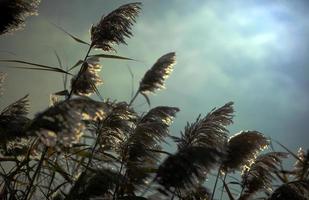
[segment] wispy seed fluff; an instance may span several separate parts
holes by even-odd
[[[37,11],[40,0],[0,0],[0,35],[6,33],[11,32],[17,30],[21,28],[25,25],[25,20],[28,16],[37,15]]]
[[[260,133],[256,131],[242,131],[230,137],[228,141],[227,148],[227,153],[228,151],[227,157],[223,163],[223,171],[229,171],[240,170],[245,171],[250,168],[250,167],[254,162],[258,154],[263,150],[268,147],[269,143],[268,139],[261,133]]]
[[[30,126],[29,131],[37,134],[40,138],[43,143],[47,146],[54,146],[58,144],[68,147],[74,143],[78,142],[83,133],[86,125],[84,121],[90,120],[90,121],[102,119],[106,116],[108,111],[108,107],[103,103],[92,100],[88,98],[78,98],[60,102],[53,106],[49,108],[45,111],[37,115]]]
[[[80,96],[89,96],[94,93],[95,93],[96,89],[97,86],[103,83],[99,75],[100,70],[101,71],[102,67],[103,66],[99,64],[99,58],[93,57],[88,59],[87,60],[84,64],[83,63],[82,69],[79,74],[71,79],[71,84],[73,93]]]
[[[139,92],[146,94],[150,92],[155,92],[155,90],[164,88],[164,82],[169,76],[173,70],[174,66],[176,63],[176,57],[175,52],[171,52],[171,53],[166,54],[159,58],[156,62],[145,74],[141,82],[140,81]]]
[[[131,3],[121,6],[104,17],[104,15],[101,19],[96,25],[92,26],[90,31],[91,35],[92,47],[99,48],[105,51],[114,51],[113,44],[126,44],[125,37],[132,37],[131,27],[135,21],[136,18],[140,11],[141,7],[141,3],[137,2],[138,3]]]

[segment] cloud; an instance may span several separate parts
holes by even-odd
[[[239,111],[236,130],[253,124],[252,128],[263,129],[269,134],[276,134],[280,133],[280,137],[288,137],[289,132],[282,130],[282,126],[287,127],[299,126],[294,123],[293,116],[299,116],[308,117],[309,96],[307,86],[298,79],[304,75],[294,71],[307,71],[306,65],[308,64],[305,57],[294,51],[300,48],[305,48],[303,43],[309,39],[297,36],[303,34],[304,30],[299,29],[306,23],[297,12],[291,9],[292,5],[285,3],[260,4],[244,3],[244,1],[222,1],[200,4],[193,12],[184,14],[176,9],[164,13],[158,18],[147,18],[138,23],[136,30],[136,38],[131,42],[133,46],[140,46],[136,50],[136,55],[143,55],[143,58],[151,58],[155,55],[159,55],[170,49],[176,50],[178,63],[174,74],[175,78],[169,82],[169,91],[183,108],[182,122],[193,117],[193,113],[201,112],[205,113],[211,107],[222,105],[228,99],[235,100]],[[304,124],[295,134],[301,135],[309,128]],[[158,98],[157,102],[163,103],[167,98],[164,93],[162,100]],[[297,64],[291,67],[291,63]],[[298,99],[297,104],[294,99]]]

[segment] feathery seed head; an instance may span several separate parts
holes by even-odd
[[[256,131],[242,131],[234,135],[228,140],[227,149],[227,157],[225,161],[223,163],[223,169],[224,171],[233,170],[237,170],[241,169],[243,171],[249,169],[252,164],[253,164],[255,160],[257,155],[263,150],[268,147],[269,143],[268,139],[261,133],[260,133]]]
[[[87,98],[77,98],[79,99],[74,99],[63,101],[49,108],[45,111],[37,115],[30,127],[28,132],[33,132],[37,134],[45,145],[50,146],[55,146],[56,144],[60,144],[67,147],[78,141],[83,134],[85,127],[85,121],[89,121],[103,119],[109,111],[105,104],[100,102],[97,102]]]
[[[33,15],[37,15],[37,11],[40,0],[1,0],[0,3],[0,11],[1,15],[0,22],[0,35],[6,33],[14,31],[19,29],[23,27],[25,23],[25,19],[29,16]]]
[[[0,112],[0,137],[1,141],[13,140],[15,139],[27,137],[25,130],[26,127],[30,121],[26,116],[28,114],[29,106],[29,102],[28,95],[27,95],[22,98],[11,104],[5,108]]]
[[[270,200],[309,200],[309,182],[308,180],[306,181],[295,181],[283,184],[272,193],[272,195],[267,199]]]
[[[73,88],[73,93],[80,96],[89,96],[94,93],[95,93],[96,87],[97,86],[103,83],[98,73],[101,69],[102,67],[103,66],[98,63],[99,62],[99,58],[93,58],[95,57],[87,59],[87,61],[83,64],[82,68],[83,70],[76,76],[71,79],[71,86],[75,88]]]
[[[141,93],[146,94],[150,92],[155,92],[155,90],[162,89],[164,88],[164,82],[169,76],[173,70],[174,66],[176,63],[176,57],[175,52],[171,52],[171,53],[166,54],[159,58],[156,62],[145,74],[143,78],[140,83],[139,90]]]
[[[282,163],[282,159],[287,157],[288,155],[287,153],[281,152],[271,152],[264,154],[260,155],[256,158],[254,162],[242,175],[242,184],[244,188],[244,192],[240,198],[240,200],[244,200],[248,199],[252,196],[257,192],[263,189],[270,192],[272,191],[272,180],[276,178],[274,178],[274,174],[278,172],[280,169],[280,164]]]
[[[102,17],[98,24],[92,26],[90,31],[91,33],[91,38],[92,44],[95,48],[99,48],[105,51],[114,51],[113,44],[126,44],[125,37],[132,37],[131,27],[135,21],[138,14],[139,14],[141,7],[141,3],[137,2],[138,3],[131,3],[121,6],[107,15]]]
[[[206,147],[187,147],[189,148],[179,150],[175,154],[168,157],[165,160],[160,166],[158,170],[156,179],[158,183],[164,187],[164,190],[173,191],[173,189],[192,190],[193,186],[200,185],[200,180],[204,180],[203,178],[219,161],[221,156],[222,156],[220,152],[216,151],[215,149],[211,149]]]
[[[295,163],[294,166],[294,170],[295,178],[298,180],[302,180],[309,179],[309,150],[307,150],[307,153],[301,148],[300,147],[297,154],[298,158]]]
[[[178,144],[178,148],[185,148],[189,146],[202,146],[212,148],[214,148],[223,153],[225,152],[226,144],[229,131],[224,127],[234,122],[232,120],[234,111],[233,106],[233,102],[230,102],[217,109],[214,109],[203,118],[199,116],[195,122],[191,124],[188,123],[184,130],[181,134],[181,138],[177,138],[175,139]]]

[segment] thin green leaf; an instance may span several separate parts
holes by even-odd
[[[79,60],[77,63],[67,70],[70,71],[74,69],[78,66],[82,64],[83,62],[83,60]]]
[[[52,169],[53,170],[57,172],[67,181],[71,183],[73,182],[72,178],[71,178],[70,174],[69,174],[63,169],[62,168],[57,162],[54,163],[49,161],[48,162],[49,165]]]
[[[294,153],[282,144],[280,142],[276,141],[275,142],[281,146],[283,148],[289,153],[296,159],[302,163],[304,162]]]
[[[68,96],[69,94],[68,90],[64,90],[54,93],[55,95],[62,96]]]
[[[121,56],[114,55],[102,54],[96,54],[94,55],[89,55],[89,57],[96,57],[103,58],[116,59],[125,60],[138,61],[134,59]]]
[[[79,43],[89,45],[90,47],[90,44],[84,41],[70,33],[61,27],[51,22],[50,23],[60,30],[65,33],[69,36],[74,40]]]
[[[99,98],[99,99],[103,101],[104,100],[102,96],[96,86],[93,82],[90,82],[91,85],[96,94]]]
[[[144,97],[146,99],[147,103],[149,106],[150,107],[151,106],[149,97],[145,94],[143,93],[141,93]]]
[[[62,63],[60,58],[57,52],[58,51],[54,51],[56,57],[59,65],[59,68],[60,66],[62,70],[63,68]]]
[[[38,70],[53,71],[67,74],[71,75],[73,74],[69,74],[71,73],[65,71],[65,70],[55,67],[47,66],[48,65],[43,65],[20,60],[0,60],[0,62],[16,63],[30,65],[38,67],[39,68],[31,67],[22,67],[6,66],[9,67],[16,68],[27,69]]]
[[[227,193],[230,200],[235,200],[228,186],[225,182],[226,181],[223,181],[224,187]]]
[[[73,75],[67,72],[64,72],[56,70],[46,69],[42,68],[28,67],[23,67],[9,66],[9,68],[24,69],[36,70],[41,71],[49,71],[54,72],[63,73],[71,75]]]
[[[56,49],[54,52],[58,62],[59,67],[62,69],[64,69],[64,68],[61,61],[60,57],[57,52]],[[68,74],[64,74],[63,77],[63,83],[64,89],[66,89],[67,75]],[[67,70],[67,67],[66,68]]]

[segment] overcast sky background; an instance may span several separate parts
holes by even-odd
[[[141,62],[111,61],[102,61],[104,67],[101,73],[105,83],[99,88],[102,96],[121,101],[129,100],[131,96],[131,78],[127,66],[130,66],[134,74],[135,89],[146,70],[162,55],[171,51],[177,51],[177,64],[173,73],[166,83],[167,89],[151,96],[152,106],[161,105],[178,106],[181,110],[173,126],[172,135],[178,135],[188,121],[194,121],[199,114],[205,115],[214,107],[219,107],[229,101],[234,101],[236,110],[234,124],[230,128],[232,134],[242,130],[257,130],[285,144],[295,152],[298,146],[309,147],[308,131],[309,127],[309,77],[308,55],[309,51],[309,2],[305,0],[251,0],[193,0],[189,1],[171,0],[144,0],[142,12],[133,28],[134,37],[126,40],[129,46],[120,45],[117,49],[118,54],[141,60]],[[52,51],[56,50],[65,64],[71,66],[79,59],[83,58],[86,52],[86,47],[76,43],[49,23],[55,23],[85,40],[89,42],[89,29],[92,24],[97,22],[102,15],[106,14],[121,5],[133,1],[113,0],[43,0],[39,9],[39,16],[28,18],[26,29],[10,35],[0,37],[0,59],[14,58],[57,66],[57,60]],[[43,110],[48,106],[49,94],[63,89],[61,75],[42,72],[37,72],[3,68],[5,64],[0,63],[1,70],[8,73],[4,95],[0,98],[1,108],[28,93],[30,94],[32,114]],[[135,105],[137,110],[144,111],[147,107],[143,98],[139,97]]]

